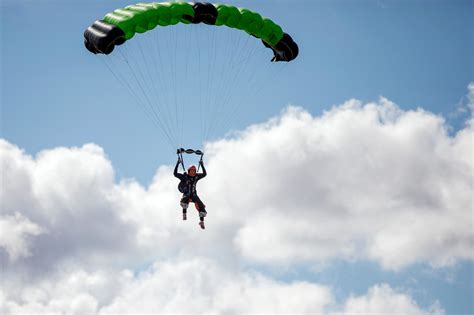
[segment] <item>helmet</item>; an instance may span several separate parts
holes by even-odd
[[[196,167],[193,165],[189,167],[187,172],[190,177],[191,175],[193,178],[196,174]]]

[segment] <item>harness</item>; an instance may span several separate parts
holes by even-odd
[[[191,195],[196,193],[196,187],[198,179],[197,173],[199,172],[204,153],[200,150],[197,150],[181,148],[177,150],[177,154],[181,165],[183,169],[183,172],[186,172],[186,169],[184,165],[183,153],[190,154],[195,154],[200,156],[200,160],[199,165],[197,169],[196,174],[194,177],[187,175],[185,180],[180,182],[178,186],[178,190],[184,194]]]
[[[178,184],[178,189],[181,193],[191,195],[195,193],[196,192],[197,176],[192,177],[188,176],[187,177],[185,180],[180,181],[179,186]]]

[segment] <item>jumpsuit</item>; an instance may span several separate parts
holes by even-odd
[[[186,172],[182,174],[178,172],[178,168],[180,162],[178,161],[175,167],[174,172],[174,176],[181,180],[180,181],[178,188],[183,194],[181,201],[181,205],[183,208],[183,213],[185,213],[189,202],[194,202],[195,206],[199,213],[200,219],[202,222],[207,213],[205,209],[204,203],[202,202],[197,194],[196,187],[197,182],[201,179],[205,177],[207,174],[206,170],[203,164],[201,164],[203,173],[198,173],[194,176],[189,176]]]

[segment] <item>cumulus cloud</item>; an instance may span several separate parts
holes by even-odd
[[[121,218],[113,199],[112,194],[115,188],[113,170],[110,162],[106,157],[102,149],[95,145],[89,144],[79,148],[59,148],[42,151],[34,158],[26,154],[14,145],[0,139],[0,160],[2,167],[2,186],[0,193],[2,202],[1,213],[3,217],[11,217],[19,213],[24,222],[29,222],[46,233],[34,233],[28,238],[31,249],[27,258],[11,263],[13,257],[11,251],[0,251],[0,261],[13,270],[22,269],[27,272],[35,273],[40,275],[65,260],[76,261],[80,259],[81,263],[103,261],[104,257],[108,257],[106,264],[124,255],[123,249],[133,250],[134,227]]]
[[[275,313],[286,312],[307,313],[311,312],[322,313],[324,308],[331,302],[332,297],[329,288],[305,282],[298,282],[287,284],[277,282],[257,274],[233,274],[208,260],[194,259],[180,264],[161,263],[154,265],[151,271],[142,274],[125,289],[123,295],[119,295],[112,304],[102,309],[103,313],[140,312],[156,312],[213,313],[239,314],[245,312],[260,312]]]
[[[29,239],[42,233],[43,233],[43,229],[23,216],[18,212],[13,215],[0,216],[0,248],[3,248],[8,254],[11,262],[15,262],[18,258],[27,257],[31,255],[30,248],[31,245]]]
[[[449,137],[443,118],[422,110],[403,111],[383,97],[379,102],[366,104],[353,100],[324,113],[321,117],[314,117],[300,108],[290,108],[279,117],[267,123],[251,127],[235,138],[210,144],[206,151],[212,156],[210,169],[215,187],[226,187],[225,190],[212,189],[211,197],[219,194],[231,211],[239,215],[230,219],[240,222],[233,242],[244,257],[263,263],[287,263],[324,260],[334,258],[375,260],[388,269],[399,269],[416,262],[427,262],[437,266],[446,266],[460,259],[473,259],[472,194],[473,168],[472,149],[473,127],[466,127],[453,137]],[[240,182],[219,169],[230,170],[246,181]]]
[[[88,273],[81,270],[69,270],[57,278],[44,280],[34,286],[26,285],[15,292],[17,299],[10,299],[11,292],[2,292],[5,314],[45,313],[56,314],[143,314],[194,313],[233,314],[254,313],[277,314],[381,314],[440,315],[445,313],[437,302],[425,309],[419,306],[408,294],[384,284],[374,286],[364,295],[350,297],[339,305],[335,301],[331,287],[304,281],[298,281],[287,283],[279,282],[254,272],[237,272],[223,268],[214,261],[203,258],[195,258],[187,261],[175,261],[157,262],[148,269],[136,274],[129,270],[114,273],[100,272]]]
[[[200,193],[209,209],[209,228],[204,235],[179,221],[178,195],[170,167],[160,167],[151,186],[144,187],[132,179],[115,182],[112,164],[100,147],[89,143],[80,148],[59,148],[42,151],[35,157],[29,156],[13,145],[3,140],[0,146],[5,184],[2,189],[3,215],[21,213],[25,218],[51,232],[35,236],[36,253],[29,258],[36,267],[73,257],[101,261],[104,252],[123,262],[132,263],[145,259],[205,251],[216,256],[241,259],[266,264],[291,264],[297,262],[319,262],[332,259],[375,260],[387,269],[399,269],[414,263],[425,262],[437,266],[451,265],[460,259],[473,259],[472,205],[473,185],[472,126],[467,126],[451,138],[443,118],[420,109],[404,111],[383,97],[379,102],[366,104],[353,99],[315,118],[301,108],[291,107],[267,123],[252,126],[231,138],[207,144],[209,176],[200,185]],[[191,241],[200,233],[201,244]],[[150,255],[151,248],[160,249]],[[130,252],[136,260],[130,262]]]
[[[216,312],[258,310],[262,308],[253,297],[266,290],[283,304],[274,303],[275,311],[288,309],[291,304],[324,312],[333,299],[328,288],[314,283],[280,283],[272,279],[242,271],[240,266],[289,266],[296,268],[301,264],[317,264],[337,260],[375,261],[387,269],[398,270],[416,263],[425,263],[437,267],[449,266],[461,260],[473,260],[473,124],[467,124],[452,137],[443,118],[421,109],[405,111],[383,97],[377,102],[365,104],[353,99],[316,117],[299,107],[290,107],[268,122],[252,126],[227,138],[206,145],[208,177],[199,184],[199,192],[208,209],[208,228],[202,232],[197,226],[197,213],[191,213],[188,222],[180,221],[179,196],[171,166],[160,166],[148,188],[131,179],[116,179],[113,166],[101,147],[88,143],[81,147],[48,149],[32,156],[5,140],[0,140],[0,161],[2,169],[1,202],[2,230],[11,229],[12,233],[0,243],[0,261],[4,267],[2,289],[12,308],[22,307],[18,301],[28,301],[39,310],[77,306],[77,313],[103,310],[118,311],[134,301],[126,297],[131,290],[144,293],[141,288],[150,286],[161,292],[180,275],[161,272],[171,258],[183,274],[204,276],[193,288],[213,297],[212,301],[203,297],[188,306],[214,308]],[[101,296],[83,287],[73,290],[77,299],[61,298],[61,292],[67,293],[66,287],[58,287],[58,283],[69,283],[65,274],[87,279],[91,276],[103,285],[111,289],[109,277],[117,278],[119,291],[110,290],[110,295]],[[280,297],[295,291],[321,296],[314,305]],[[238,302],[227,297],[218,299],[219,293],[205,283],[215,283],[223,279],[226,294],[239,296]],[[178,304],[165,304],[147,304],[150,308],[176,310]],[[184,290],[185,284],[177,281],[174,290],[185,297],[193,294]],[[371,290],[366,298],[353,305],[372,305]],[[135,277],[135,271],[145,270],[153,261],[157,267]],[[210,262],[194,261],[197,256],[207,258]],[[23,288],[27,282],[31,288],[27,293]],[[44,279],[55,276],[57,283]],[[373,291],[388,291],[381,287]]]
[[[281,283],[255,273],[235,273],[223,268],[208,259],[196,258],[188,261],[159,262],[135,276],[132,271],[126,270],[112,274],[103,272],[87,273],[82,270],[70,270],[55,279],[44,280],[33,287],[27,285],[16,290],[15,295],[20,298],[14,299],[10,297],[11,291],[2,293],[6,307],[6,314],[51,312],[61,314],[115,314],[132,313],[136,314],[153,313],[211,313],[240,314],[244,312],[256,312],[277,313],[286,312],[309,313],[323,313],[325,308],[332,303],[332,295],[328,287],[305,282]]]
[[[398,314],[421,315],[425,314],[436,315],[440,315],[444,314],[444,310],[440,306],[438,302],[433,303],[428,309],[422,309],[410,296],[405,293],[395,290],[386,284],[381,284],[370,288],[367,294],[362,296],[352,296],[345,302],[344,313],[348,315],[353,314]]]

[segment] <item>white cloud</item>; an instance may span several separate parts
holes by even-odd
[[[35,233],[29,239],[32,254],[12,265],[6,261],[13,259],[12,252],[7,252],[9,258],[0,250],[0,260],[13,269],[21,268],[41,274],[50,269],[56,264],[66,260],[76,261],[80,258],[80,263],[106,261],[107,265],[113,260],[126,254],[120,251],[127,248],[133,253],[134,226],[122,220],[113,199],[113,193],[116,188],[111,164],[98,146],[89,144],[79,148],[60,148],[42,151],[34,158],[25,154],[12,144],[0,139],[0,160],[2,167],[2,186],[0,193],[2,202],[1,215],[8,218],[18,212],[27,221],[39,227],[48,233]]]
[[[467,105],[471,112],[472,114],[474,111],[474,82],[470,82],[468,85],[468,93],[467,95],[468,103]]]
[[[292,107],[266,123],[252,126],[231,138],[208,144],[206,150],[208,177],[199,184],[200,195],[208,207],[208,228],[202,232],[197,225],[197,214],[191,211],[189,221],[180,221],[179,194],[169,166],[160,166],[149,188],[133,180],[116,181],[112,164],[99,146],[90,143],[81,147],[46,149],[33,158],[8,141],[0,140],[0,160],[2,168],[1,213],[6,226],[17,231],[1,242],[0,261],[4,267],[2,289],[12,308],[22,307],[17,301],[32,299],[28,306],[51,311],[77,306],[77,313],[104,309],[119,310],[133,301],[128,298],[130,290],[146,293],[144,288],[150,286],[166,295],[165,288],[179,275],[160,272],[172,259],[184,274],[192,274],[201,268],[213,270],[189,292],[184,289],[189,283],[180,278],[174,289],[185,297],[200,290],[213,297],[212,302],[204,296],[182,307],[208,307],[222,313],[228,308],[237,312],[262,309],[255,297],[265,291],[283,304],[274,303],[275,311],[298,305],[324,311],[333,299],[326,287],[309,283],[282,283],[240,270],[240,266],[251,266],[256,262],[266,267],[324,263],[336,259],[375,261],[385,268],[397,270],[416,263],[427,263],[437,267],[449,266],[463,259],[473,260],[473,124],[468,124],[454,136],[449,136],[443,118],[422,110],[404,111],[383,97],[380,102],[365,104],[353,99],[316,117],[300,108]],[[79,278],[98,273],[104,286],[112,288],[110,277],[117,278],[119,290],[103,296],[84,287],[75,288],[63,274],[77,275],[71,270],[81,270]],[[312,304],[281,297],[295,291],[317,292],[324,297]],[[141,270],[154,260],[158,267],[136,278],[119,270]],[[224,297],[205,284],[221,280],[225,283]],[[178,304],[159,302],[146,304],[154,309],[162,306],[174,311]],[[196,256],[208,258],[203,262],[188,265],[182,261],[194,260]],[[32,288],[25,297],[24,284],[29,283]],[[55,274],[57,282],[44,280]],[[233,294],[240,296],[234,304]],[[302,299],[310,299],[301,292]]]
[[[365,295],[351,296],[339,305],[335,301],[331,287],[303,281],[285,283],[276,281],[255,272],[238,272],[224,268],[215,262],[204,258],[196,258],[186,261],[176,261],[158,262],[149,268],[135,275],[129,270],[113,273],[101,272],[88,273],[81,270],[67,270],[62,274],[52,279],[46,279],[33,286],[27,284],[16,291],[16,299],[12,298],[12,291],[3,291],[0,296],[4,306],[5,314],[35,314],[39,313],[60,314],[157,314],[180,313],[241,314],[245,313],[288,314],[380,314],[441,315],[445,312],[436,302],[426,309],[421,308],[408,294],[384,284],[373,286]]]
[[[306,282],[281,283],[255,273],[239,273],[224,269],[210,260],[196,258],[185,262],[179,261],[157,263],[136,276],[130,271],[124,271],[113,274],[103,272],[87,273],[81,270],[69,270],[54,279],[43,280],[39,285],[17,288],[16,299],[11,298],[11,291],[2,293],[7,314],[51,312],[61,314],[115,314],[132,313],[136,314],[153,313],[195,313],[240,314],[246,312],[255,312],[278,313],[284,312],[305,313],[323,313],[325,308],[331,305],[333,298],[329,287]]]
[[[434,303],[426,310],[419,307],[417,303],[410,296],[405,293],[395,290],[386,284],[381,284],[370,288],[367,294],[362,296],[355,296],[351,297],[345,302],[344,313],[348,315],[353,314],[385,314],[416,315],[440,315],[444,314],[444,310],[440,307],[438,302]]]
[[[474,124],[473,118],[474,119],[473,115],[474,111],[474,82],[470,82],[467,87],[468,91],[466,95],[462,97],[457,105],[456,110],[448,115],[450,119],[451,118],[465,118],[467,115],[466,124]]]
[[[29,220],[17,212],[13,215],[0,216],[0,248],[3,248],[8,254],[11,262],[15,262],[18,258],[27,257],[31,255],[30,249],[31,245],[29,239],[44,232],[42,228]]]
[[[255,312],[278,313],[285,312],[306,313],[311,312],[322,313],[324,309],[332,300],[330,290],[326,287],[305,282],[299,282],[287,284],[276,282],[257,274],[251,274],[233,273],[221,268],[210,261],[199,259],[194,259],[189,261],[176,264],[168,263],[160,263],[155,265],[150,272],[143,273],[124,290],[123,294],[119,295],[113,303],[101,310],[104,314],[109,313],[138,312],[158,312],[171,313],[175,312],[194,313],[240,314],[246,312]]]
[[[362,104],[354,99],[315,118],[300,108],[292,107],[269,122],[251,127],[232,138],[208,144],[207,151],[209,176],[199,186],[201,197],[208,205],[208,229],[203,233],[196,227],[193,215],[188,222],[181,222],[176,184],[169,167],[160,167],[151,185],[146,188],[133,180],[114,181],[113,167],[100,147],[89,143],[80,148],[59,148],[42,151],[35,157],[28,156],[15,146],[3,140],[0,145],[5,184],[2,189],[3,213],[10,216],[17,212],[50,232],[35,236],[36,253],[25,263],[40,267],[69,259],[108,264],[111,260],[120,261],[123,266],[170,255],[192,255],[203,252],[220,259],[256,261],[265,264],[317,263],[333,259],[375,260],[387,269],[398,269],[421,261],[436,266],[450,265],[461,259],[473,259],[473,163],[472,148],[473,126],[467,126],[453,137],[448,136],[443,118],[422,110],[403,111],[383,97],[378,103]],[[200,244],[194,244],[195,237],[200,237]]]
[[[353,259],[370,259],[380,262],[384,268],[397,269],[418,262],[426,262],[439,266],[449,265],[460,259],[473,259],[472,187],[473,175],[472,142],[473,128],[467,127],[452,138],[448,134],[443,119],[423,110],[403,111],[387,100],[382,98],[379,103],[363,104],[357,101],[350,101],[325,113],[320,117],[312,117],[300,108],[290,108],[278,119],[248,129],[237,138],[211,144],[207,150],[212,156],[209,168],[214,186],[224,188],[204,191],[212,197],[218,195],[235,215],[227,219],[241,222],[233,241],[244,257],[263,263],[288,263],[325,260],[334,258]],[[238,174],[242,181],[229,174]],[[217,201],[211,208],[218,207]]]

